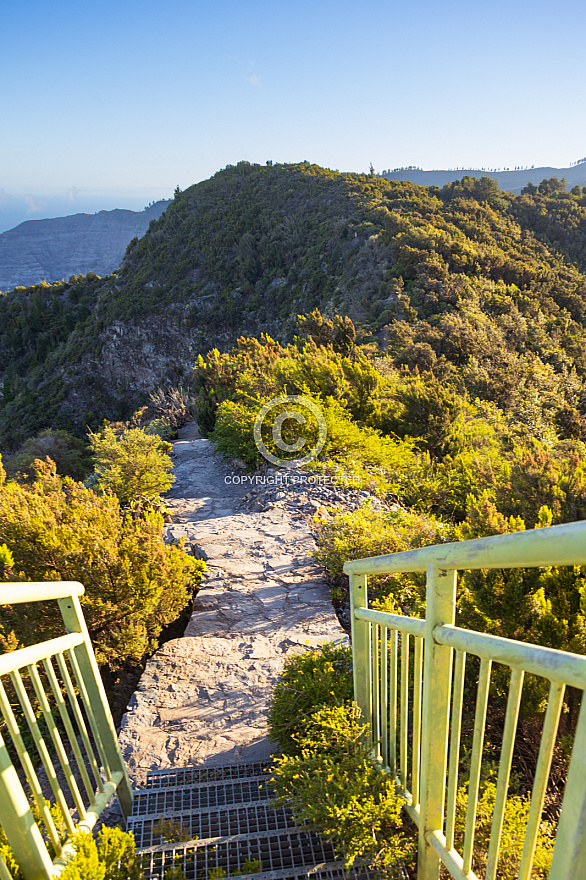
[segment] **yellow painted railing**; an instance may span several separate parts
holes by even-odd
[[[406,808],[419,829],[418,880],[438,880],[441,862],[455,880],[476,880],[472,867],[487,707],[492,663],[504,664],[511,672],[485,878],[491,880],[496,877],[524,675],[529,672],[549,681],[549,693],[518,876],[522,880],[530,878],[565,688],[586,689],[586,657],[455,627],[457,570],[586,565],[586,521],[545,529],[430,547],[346,563],[344,569],[350,579],[355,698],[369,724],[372,750],[385,772],[391,773],[406,799]],[[582,699],[549,876],[550,880],[579,880],[586,877],[586,699]],[[367,575],[403,572],[427,572],[426,619],[422,620],[367,609]],[[459,770],[461,758],[461,730],[466,656],[479,658],[473,740],[469,764],[468,795],[462,851],[457,850],[454,843]]]
[[[0,655],[0,709],[2,717],[0,741],[0,821],[18,865],[27,880],[46,880],[57,877],[74,853],[68,838],[77,830],[90,830],[115,792],[125,819],[132,810],[132,791],[79,601],[84,586],[74,582],[0,584],[0,606],[58,600],[66,635]],[[63,843],[45,799],[50,793],[68,834]],[[0,858],[0,879],[5,880],[11,875]],[[57,854],[52,860],[47,845]]]

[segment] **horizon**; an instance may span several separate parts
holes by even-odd
[[[431,170],[569,166],[586,150],[586,119],[579,113],[578,98],[586,84],[586,58],[558,35],[580,33],[586,24],[586,8],[576,0],[560,0],[553,9],[545,2],[495,0],[491,7],[453,0],[439,6],[431,0],[376,0],[361,14],[349,0],[302,1],[294,7],[227,0],[213,7],[191,0],[174,0],[163,8],[152,0],[129,0],[122,5],[106,0],[97,8],[69,0],[26,0],[0,11],[3,39],[3,86],[0,101],[4,135],[0,152],[0,228],[11,228],[24,220],[118,208],[136,209],[210,177],[221,168],[239,161],[291,163],[306,160],[321,166],[360,173],[412,166]]]
[[[41,191],[31,210],[31,195],[16,194],[9,200],[2,197],[4,192],[0,189],[0,234],[9,231],[26,222],[58,219],[79,214],[97,214],[103,211],[126,210],[140,213],[155,202],[173,200],[173,191],[163,194],[157,189],[134,192],[122,191],[119,195],[106,190],[102,193],[97,190],[90,194],[78,193],[75,200],[61,194],[49,193]],[[407,170],[419,173],[484,173],[493,174],[528,171],[556,171],[563,172],[580,165],[586,165],[586,156],[563,167],[548,165],[513,168],[475,168],[471,167],[451,168],[421,168],[412,166],[375,170],[379,176],[389,173],[399,173]],[[342,172],[334,168],[337,173],[365,173],[364,171],[346,170]],[[272,164],[296,164],[276,162]],[[218,169],[210,177],[222,170]],[[8,210],[4,207],[10,202]],[[195,181],[191,186],[202,181]]]

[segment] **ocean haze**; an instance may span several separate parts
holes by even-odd
[[[58,191],[39,188],[24,189],[20,187],[18,192],[14,191],[0,180],[0,234],[26,221],[54,219],[80,213],[91,214],[118,209],[141,212],[148,204],[172,197],[172,189],[154,186],[133,190],[80,190],[73,185],[68,191]]]

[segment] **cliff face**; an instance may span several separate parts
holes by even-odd
[[[158,219],[168,205],[169,201],[160,201],[141,212],[125,210],[102,211],[94,215],[78,214],[54,219],[26,221],[13,229],[0,234],[0,290],[6,291],[18,286],[30,286],[45,280],[50,282],[92,271],[99,275],[109,274],[117,268],[130,241],[135,237],[140,237],[147,231],[150,221]]]

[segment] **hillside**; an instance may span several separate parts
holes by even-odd
[[[0,234],[0,290],[5,291],[15,287],[33,285],[45,280],[49,282],[92,271],[100,275],[110,274],[117,269],[130,239],[145,234],[151,220],[158,218],[168,205],[169,201],[160,201],[139,212],[124,210],[101,211],[96,214],[78,214],[52,219],[27,221],[10,230]]]
[[[580,422],[586,412],[586,328],[586,195],[580,186],[566,193],[553,181],[520,196],[501,191],[489,178],[430,188],[363,175],[341,174],[309,164],[262,166],[241,162],[178,194],[172,203],[141,239],[131,241],[117,275],[100,280],[93,275],[7,294],[0,299],[0,368],[3,384],[0,418],[1,443],[8,448],[48,424],[81,432],[104,419],[126,417],[156,385],[188,383],[196,356],[216,346],[225,352],[241,334],[255,335],[263,331],[285,341],[296,333],[296,315],[318,308],[327,316],[348,315],[358,327],[360,340],[380,343],[405,369],[435,369],[438,375],[456,371],[469,394],[501,403],[514,393],[549,395],[553,406],[566,405],[570,419]]]
[[[586,186],[586,160],[582,160],[576,164],[566,168],[543,167],[514,170],[491,171],[475,169],[443,170],[430,170],[426,171],[416,168],[411,168],[395,171],[383,171],[381,176],[389,180],[402,181],[408,181],[425,186],[443,186],[458,180],[464,176],[477,177],[486,176],[497,182],[500,189],[519,194],[530,183],[536,186],[545,179],[556,178],[560,180],[565,179],[568,190],[575,185]]]

